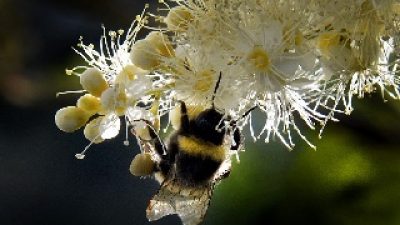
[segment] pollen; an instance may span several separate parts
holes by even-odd
[[[340,44],[340,36],[338,33],[334,32],[330,33],[325,33],[320,35],[318,39],[317,46],[323,55],[328,56],[330,53],[331,48],[336,47]]]
[[[304,37],[302,33],[301,32],[297,32],[294,39],[295,45],[298,46],[302,45],[304,42]]]
[[[271,64],[270,58],[268,54],[262,47],[257,46],[252,49],[252,51],[248,54],[247,59],[247,60],[254,69],[255,71],[260,72],[266,72],[270,70]]]
[[[197,74],[198,78],[194,85],[194,89],[197,91],[202,92],[206,92],[210,90],[214,82],[213,81],[213,76],[214,72],[210,70],[206,70]]]

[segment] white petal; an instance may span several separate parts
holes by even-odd
[[[318,89],[318,82],[316,81],[304,78],[300,78],[290,82],[290,86],[294,89],[298,91],[304,91],[314,89]]]
[[[147,121],[152,121],[153,119],[153,118],[152,114],[148,111],[142,108],[138,107],[130,107],[127,112],[127,114],[126,114],[129,119],[129,121],[136,121],[142,119],[149,120]]]
[[[152,85],[151,80],[144,76],[137,76],[139,77],[132,82],[131,82],[128,88],[128,94],[129,94],[136,99],[140,99],[140,98],[147,94],[145,93],[152,89]]]
[[[282,33],[283,28],[281,23],[277,21],[270,21],[269,23],[265,24],[262,25],[265,27],[262,27],[264,33],[258,36],[263,39],[259,40],[260,44],[261,44],[269,49],[279,46],[280,46],[283,40]]]
[[[307,54],[299,56],[282,56],[274,60],[273,64],[277,70],[279,70],[285,78],[289,79],[294,77],[296,75],[296,71],[301,70],[299,69],[306,71],[311,71],[316,63],[316,59],[314,55],[310,53]]]
[[[102,120],[100,127],[101,138],[106,139],[111,139],[118,135],[118,134],[120,130],[121,123],[119,118],[116,114],[112,113],[105,116]]]

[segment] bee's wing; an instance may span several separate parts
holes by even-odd
[[[147,217],[150,221],[157,220],[165,216],[172,214],[177,214],[180,218],[184,225],[196,225],[202,222],[210,203],[210,199],[212,194],[212,190],[210,186],[206,186],[195,188],[183,187],[179,185],[172,181],[164,183],[161,187],[157,194],[153,197],[148,206],[146,211]]]

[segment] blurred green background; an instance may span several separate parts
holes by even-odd
[[[103,22],[108,29],[127,28],[135,15],[141,11],[145,2],[141,0],[92,1],[88,0],[53,1],[38,0],[0,0],[0,195],[0,225],[71,225],[150,224],[144,216],[148,201],[158,188],[156,182],[148,179],[144,180],[131,176],[128,169],[131,160],[138,150],[134,144],[128,147],[122,145],[123,137],[92,147],[86,159],[81,161],[75,159],[74,154],[81,151],[87,143],[81,132],[65,135],[54,126],[54,115],[57,109],[75,103],[77,96],[71,95],[55,98],[55,92],[79,89],[78,78],[65,76],[64,69],[84,63],[71,49],[78,41],[81,34],[87,42],[98,43]],[[280,143],[265,144],[260,142],[255,144],[247,137],[247,148],[240,158],[240,163],[235,162],[231,176],[217,187],[204,224],[259,224],[282,225],[296,224],[333,225],[400,225],[400,102],[392,100],[384,104],[379,94],[355,101],[355,110],[351,117],[339,116],[341,123],[329,123],[321,141],[317,137],[317,132],[307,132],[307,136],[318,146],[317,152],[311,149],[298,139],[295,150],[290,152]],[[175,216],[170,216],[152,224],[177,224],[180,220]]]

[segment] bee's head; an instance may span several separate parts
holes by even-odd
[[[219,145],[223,143],[223,141],[226,131],[224,127],[223,120],[223,115],[215,110],[216,109],[211,108],[204,111],[199,114],[192,122],[192,132],[196,134],[196,136],[202,137],[204,136],[209,141],[215,144]]]

